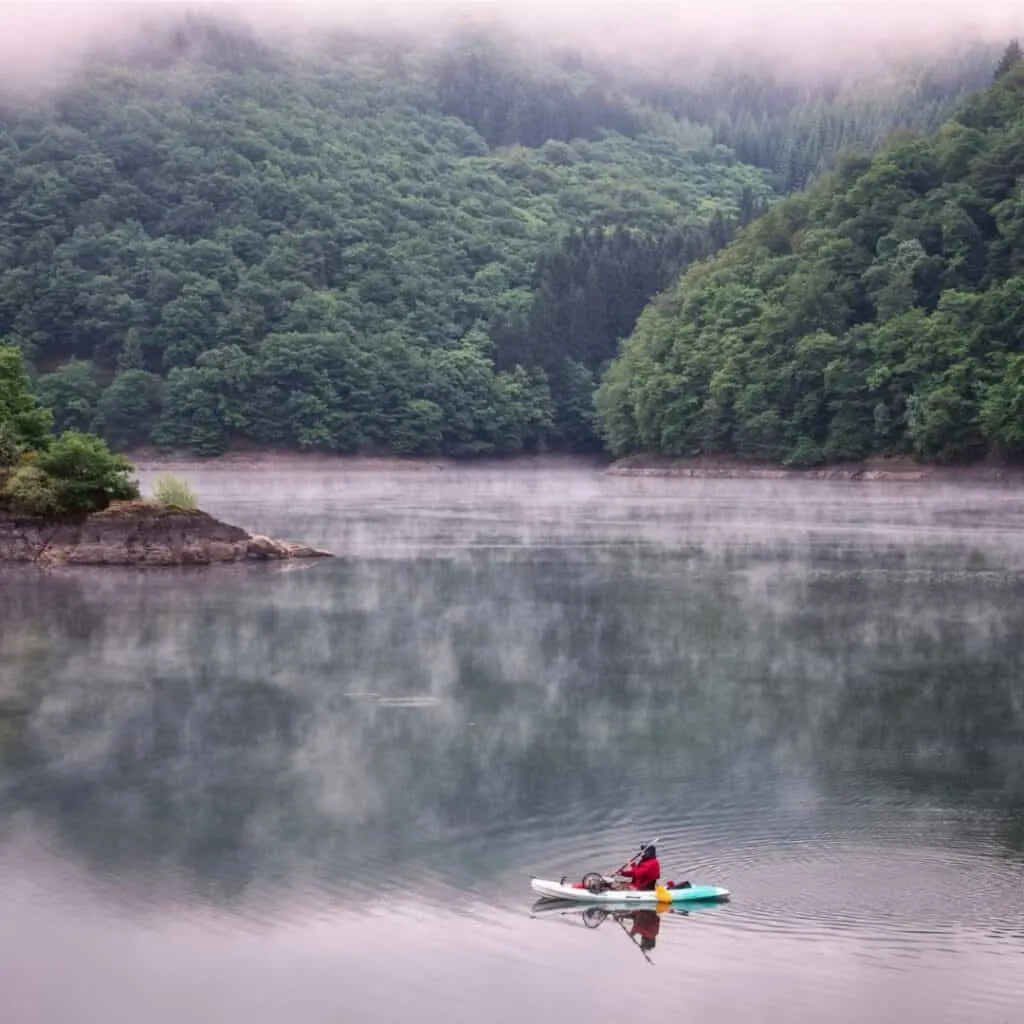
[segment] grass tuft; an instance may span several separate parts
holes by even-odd
[[[169,475],[160,478],[154,485],[153,494],[154,500],[166,506],[189,510],[196,510],[198,501],[197,496],[185,480]]]

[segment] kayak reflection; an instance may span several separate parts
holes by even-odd
[[[558,901],[544,899],[536,901],[531,910],[531,918],[553,917],[594,930],[608,922],[615,923],[653,966],[653,961],[648,954],[655,949],[662,924],[662,919],[668,915],[683,917],[714,908],[715,904],[697,904],[684,909],[679,905],[663,904],[653,908],[639,908],[627,905],[592,905],[582,906],[570,900]]]

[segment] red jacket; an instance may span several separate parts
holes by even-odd
[[[633,883],[632,888],[639,890],[654,890],[660,876],[660,864],[657,857],[643,862],[632,868],[627,867],[621,873],[626,877],[631,878]]]

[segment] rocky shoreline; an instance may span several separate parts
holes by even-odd
[[[603,454],[548,453],[499,456],[399,456],[313,452],[307,451],[255,450],[233,451],[218,456],[200,457],[184,452],[161,452],[139,448],[123,451],[137,471],[152,473],[172,471],[193,473],[243,470],[247,472],[290,470],[333,471],[370,474],[388,472],[414,473],[452,471],[558,470],[583,467],[601,469],[611,463],[611,457]]]
[[[774,463],[750,461],[728,456],[700,456],[688,459],[649,455],[636,455],[616,459],[604,454],[542,453],[504,457],[452,458],[419,456],[395,457],[275,451],[242,451],[204,459],[181,453],[158,453],[142,450],[128,453],[137,469],[147,472],[269,472],[285,470],[327,471],[343,473],[438,472],[536,472],[587,469],[613,476],[694,478],[699,479],[789,479],[793,480],[923,482],[978,484],[1002,483],[1024,486],[1024,464],[994,461],[952,465],[923,463],[908,457],[873,457],[857,462],[808,467],[795,467]]]
[[[46,567],[72,565],[162,567],[326,557],[333,557],[332,553],[300,543],[250,534],[242,528],[219,521],[201,510],[187,510],[142,500],[115,503],[106,509],[78,520],[54,521],[22,516],[0,515],[0,563],[31,563]]]
[[[869,459],[862,462],[801,468],[765,463],[746,462],[738,459],[703,457],[679,459],[640,455],[620,459],[606,468],[604,473],[614,476],[713,479],[784,479],[804,480],[969,483],[1005,483],[1024,486],[1024,467],[1004,464],[984,464],[949,466],[919,463],[909,458],[885,458]]]

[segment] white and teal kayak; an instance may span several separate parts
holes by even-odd
[[[652,891],[641,891],[626,889],[607,889],[595,892],[579,884],[572,884],[566,881],[554,881],[531,877],[531,889],[543,898],[594,904],[618,904],[622,906],[644,906],[655,907],[659,905],[681,902],[714,901],[727,900],[730,895],[729,890],[721,887],[708,885],[693,885],[682,888],[666,888],[662,886]]]

